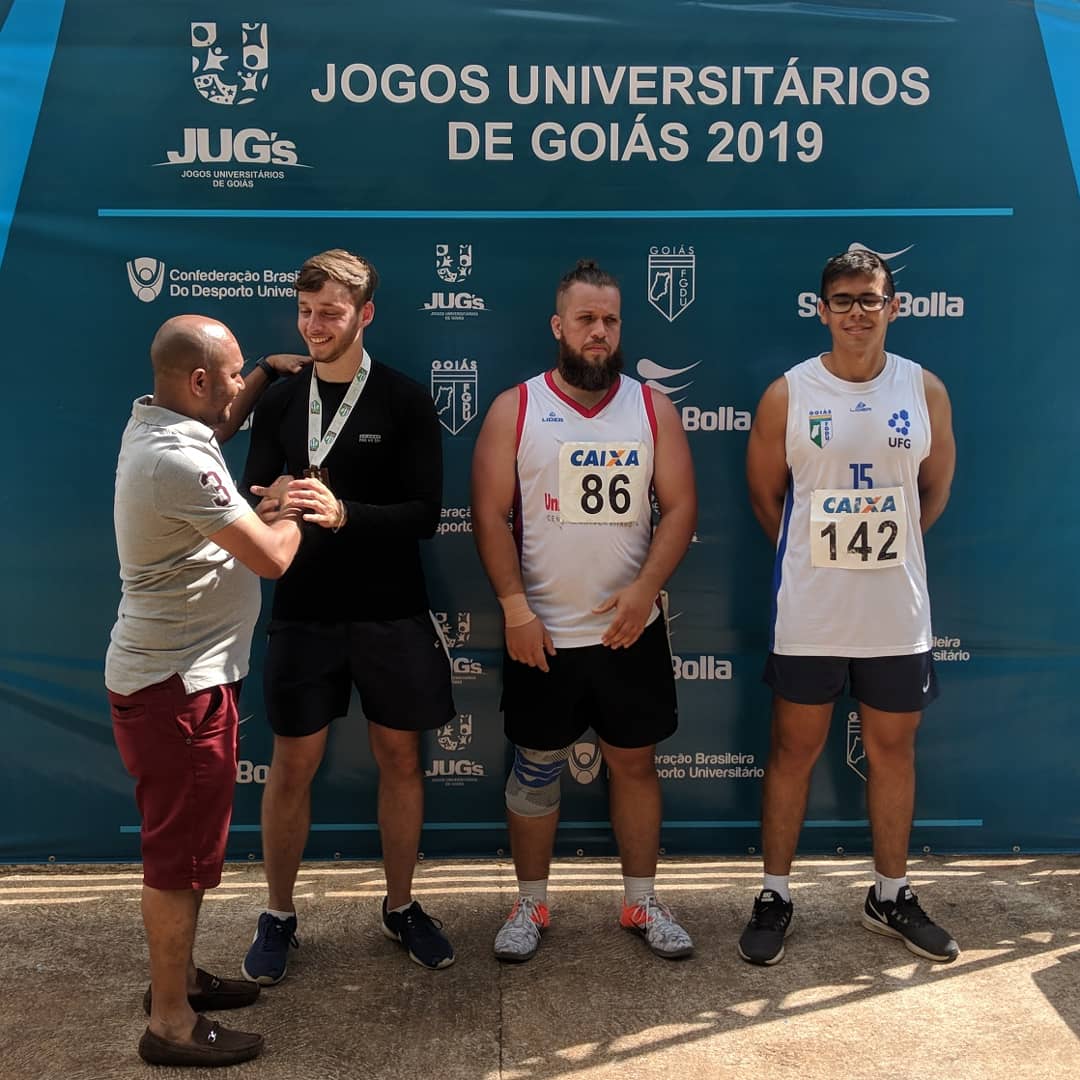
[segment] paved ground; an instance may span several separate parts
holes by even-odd
[[[940,966],[915,958],[899,943],[862,931],[857,920],[871,871],[866,859],[802,860],[795,878],[796,923],[784,962],[772,969],[753,968],[736,957],[735,944],[759,881],[759,865],[750,859],[668,859],[661,868],[661,892],[696,938],[694,959],[664,963],[615,923],[621,882],[613,860],[561,860],[553,871],[553,924],[536,959],[523,966],[501,966],[490,956],[491,937],[513,898],[513,873],[508,861],[423,863],[415,893],[450,929],[460,957],[454,967],[433,974],[413,965],[377,928],[382,875],[372,864],[305,864],[299,888],[303,944],[284,983],[265,992],[253,1008],[222,1018],[265,1034],[269,1048],[257,1062],[230,1070],[161,1070],[143,1066],[134,1049],[145,1022],[139,1006],[146,979],[137,867],[13,867],[0,869],[0,910],[5,978],[0,1013],[0,1078],[6,1080],[101,1080],[105,1078],[240,1077],[256,1080],[488,1080],[754,1078],[913,1080],[1067,1078],[1080,1076],[1080,858],[926,858],[913,864],[913,879],[926,909],[953,932],[964,950],[956,964]],[[228,865],[222,887],[206,899],[197,960],[215,973],[235,974],[265,897],[259,865]]]

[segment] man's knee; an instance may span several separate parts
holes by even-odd
[[[420,773],[420,738],[418,732],[391,729],[372,724],[370,730],[370,744],[381,775],[395,777],[407,777]]]
[[[278,789],[305,789],[310,785],[321,763],[326,743],[326,731],[298,738],[275,736],[272,758],[267,782]]]
[[[561,774],[569,758],[570,747],[546,751],[515,747],[514,762],[505,787],[506,805],[511,812],[524,817],[543,817],[558,811],[561,795]]]
[[[634,749],[614,748],[604,743],[602,747],[603,759],[612,778],[636,781],[647,781],[657,776],[655,761],[655,746],[648,746]]]

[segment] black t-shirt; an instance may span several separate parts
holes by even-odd
[[[275,587],[272,618],[318,622],[385,620],[410,617],[429,607],[417,541],[434,535],[441,512],[442,464],[441,432],[431,396],[422,385],[387,366],[375,362],[360,398],[342,426],[336,442],[322,463],[329,473],[328,487],[347,505],[348,522],[337,534],[316,524],[305,524],[303,541],[292,565]],[[254,415],[250,447],[240,489],[251,501],[250,485],[269,485],[283,472],[299,478],[308,464],[308,406],[312,367],[267,388]],[[322,405],[322,435],[339,407],[350,384],[317,381]]]

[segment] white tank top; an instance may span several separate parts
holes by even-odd
[[[931,620],[921,528],[918,469],[930,450],[930,426],[921,366],[889,352],[882,372],[869,383],[848,382],[829,373],[818,355],[785,372],[788,388],[786,447],[789,483],[775,559],[772,650],[778,654],[866,657],[914,654],[931,649]]]
[[[597,645],[613,617],[610,611],[597,616],[590,611],[635,579],[648,554],[652,531],[651,491],[656,424],[650,389],[623,375],[596,406],[588,410],[559,390],[549,371],[520,384],[517,429],[517,485],[513,524],[528,603],[543,622],[556,648]],[[659,615],[659,608],[650,614],[649,624]]]

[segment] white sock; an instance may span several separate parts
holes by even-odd
[[[785,902],[790,902],[790,894],[789,885],[790,875],[772,875],[765,872],[763,880],[763,891],[771,891],[781,898]]]
[[[623,875],[625,905],[632,907],[642,903],[647,897],[655,893],[655,877],[632,877]]]
[[[291,917],[295,917],[296,913],[295,911],[281,911],[267,908],[266,911],[279,920],[284,921]]]
[[[879,901],[896,901],[900,891],[908,884],[908,877],[892,878],[885,876],[874,870],[876,896]]]
[[[540,904],[547,905],[548,882],[549,878],[533,881],[525,881],[518,879],[517,883],[519,896],[528,897]]]
[[[402,913],[406,911],[412,905],[413,901],[411,898],[406,904],[396,907],[392,909],[388,909],[388,913]]]

